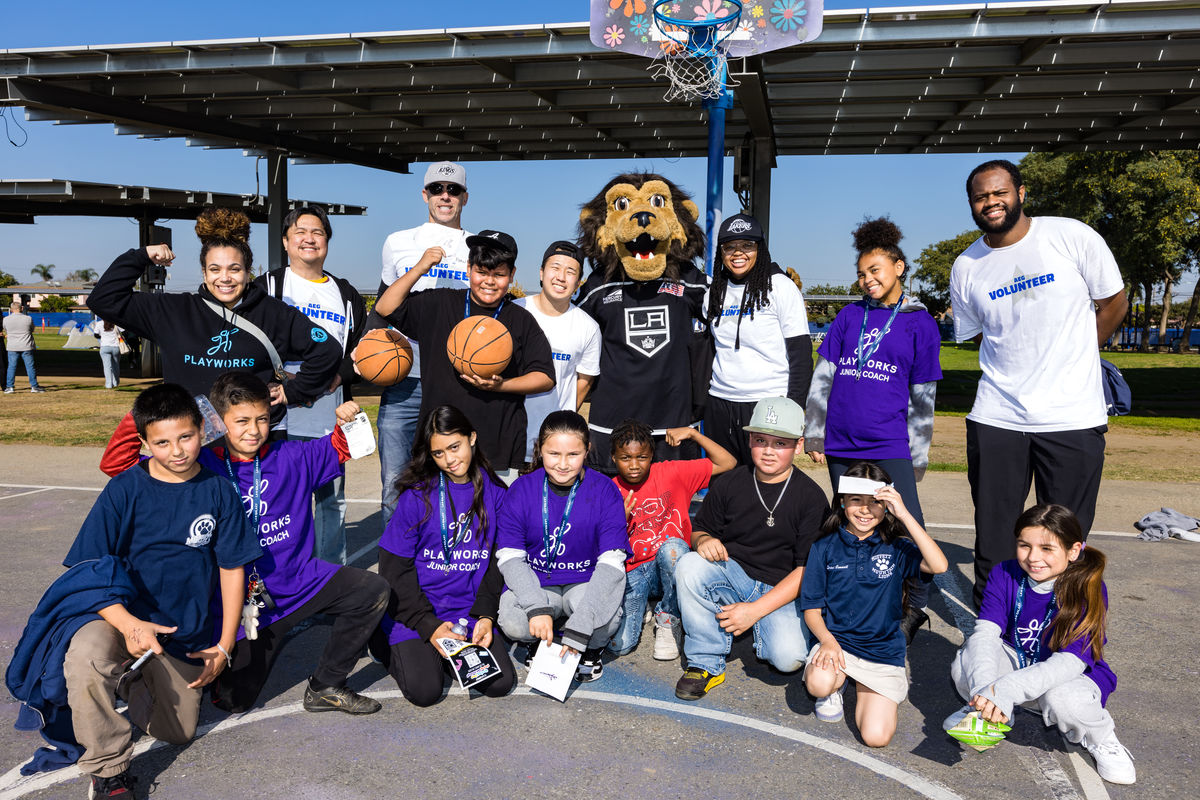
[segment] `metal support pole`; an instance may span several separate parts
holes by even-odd
[[[752,178],[751,213],[758,221],[769,241],[771,184],[772,169],[775,165],[773,145],[771,139],[757,138],[755,142]]]
[[[707,274],[712,275],[715,256],[716,234],[723,218],[722,208],[725,130],[726,110],[733,107],[733,95],[731,89],[725,88],[720,97],[714,100],[705,100],[704,105],[709,114],[707,178],[706,247],[705,268]],[[721,75],[721,85],[725,84],[725,74]]]
[[[287,176],[287,154],[274,152],[267,155],[268,171],[268,271],[285,266],[283,219],[287,212],[288,199]]]

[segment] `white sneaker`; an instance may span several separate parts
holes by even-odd
[[[841,687],[828,696],[817,699],[815,706],[816,716],[820,721],[834,723],[841,721],[844,717],[844,709],[843,696],[845,688],[845,682]]]
[[[679,644],[677,640],[675,631],[678,626],[665,627],[655,624],[655,639],[653,653],[653,659],[663,661],[673,661],[679,657]]]
[[[1136,783],[1136,771],[1132,757],[1127,748],[1120,743],[1113,732],[1104,741],[1094,745],[1084,745],[1094,759],[1097,772],[1102,779],[1110,783],[1126,785]]]
[[[5,388],[3,393],[14,393],[14,388]]]

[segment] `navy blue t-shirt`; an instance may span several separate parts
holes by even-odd
[[[861,541],[843,528],[817,540],[810,549],[799,598],[800,610],[822,609],[826,626],[844,651],[872,662],[900,666],[905,664],[906,642],[899,625],[902,615],[902,596],[904,579],[919,574],[922,559],[919,549],[909,540],[900,538],[886,545],[876,532]]]
[[[241,501],[229,480],[204,469],[184,483],[167,483],[149,476],[145,461],[117,475],[107,484],[85,520],[63,564],[68,567],[111,554],[122,559],[139,595],[126,607],[135,617],[163,625],[178,627],[163,646],[168,653],[179,658],[212,646],[219,637],[210,609],[210,597],[219,592],[218,567],[232,569],[259,559],[262,551],[245,514]]]

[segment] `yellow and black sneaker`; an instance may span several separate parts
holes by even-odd
[[[689,666],[677,683],[675,689],[676,698],[692,701],[702,698],[712,689],[724,682],[725,678],[724,672],[713,676],[705,670]]]
[[[339,687],[326,686],[314,688],[311,678],[305,689],[302,706],[308,712],[340,711],[354,715],[359,715],[375,713],[381,709],[381,705],[378,701],[357,693],[345,686]]]

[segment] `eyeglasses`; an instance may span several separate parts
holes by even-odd
[[[720,248],[723,253],[728,254],[739,252],[746,254],[756,253],[758,249],[758,243],[749,241],[734,241],[721,244]]]
[[[431,195],[439,195],[446,193],[453,197],[457,197],[465,192],[465,188],[458,184],[452,183],[433,183],[424,187],[427,192]]]

